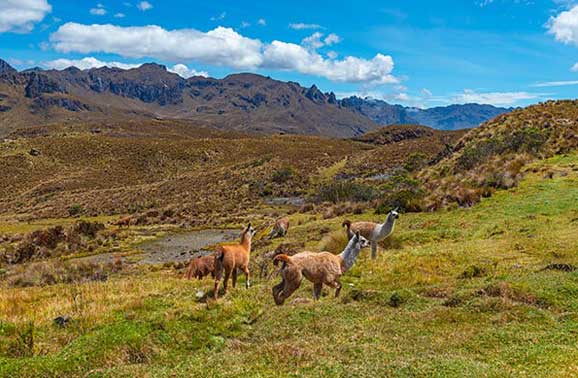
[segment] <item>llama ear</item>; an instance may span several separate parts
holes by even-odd
[[[360,233],[358,230],[355,235],[356,239],[359,240],[360,238]]]

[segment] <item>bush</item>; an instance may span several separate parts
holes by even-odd
[[[358,202],[365,202],[373,200],[378,197],[379,193],[376,189],[370,186],[352,182],[335,182],[320,186],[315,197],[317,202],[329,202],[336,203],[345,201]]]
[[[82,205],[78,204],[74,204],[70,206],[69,205],[68,211],[69,215],[73,217],[77,216],[84,212],[84,209]]]
[[[290,180],[295,174],[295,170],[291,167],[283,167],[273,172],[271,179],[274,182],[278,184],[284,183]]]
[[[415,152],[415,153],[410,154],[406,161],[403,168],[410,172],[414,172],[419,170],[426,166],[427,164],[427,155],[423,153],[419,152]]]

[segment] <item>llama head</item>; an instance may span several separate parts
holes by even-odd
[[[249,223],[244,231],[244,234],[248,235],[251,238],[256,234],[256,230],[251,226],[251,223]]]
[[[359,249],[365,248],[370,246],[370,242],[367,239],[360,235],[359,231],[353,236],[352,240],[354,244],[355,247]]]
[[[393,219],[398,219],[399,217],[399,207],[396,208],[390,211],[389,216],[390,217]]]

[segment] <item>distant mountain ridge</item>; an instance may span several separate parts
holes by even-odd
[[[390,104],[382,100],[352,96],[340,100],[340,105],[367,117],[381,125],[404,124],[417,124],[443,130],[453,130],[476,127],[481,124],[502,114],[512,111],[514,108],[503,108],[482,104],[465,104],[461,105],[457,104],[453,105],[423,109],[398,105]]]
[[[491,107],[485,112],[478,111],[485,106],[478,105],[472,122],[467,122],[473,111],[465,113],[458,108],[448,112],[428,110],[414,111],[399,105],[390,105],[382,101],[353,98],[338,100],[333,92],[325,93],[314,85],[306,88],[294,82],[283,82],[252,73],[233,74],[221,79],[208,78],[199,76],[186,79],[167,70],[165,66],[150,62],[129,70],[105,67],[82,70],[72,67],[62,70],[44,70],[35,68],[19,72],[0,59],[0,137],[18,129],[64,123],[69,124],[92,121],[111,122],[130,119],[177,119],[194,121],[200,125],[218,129],[246,132],[301,134],[344,138],[357,136],[376,129],[383,125],[402,123],[419,123],[440,125],[446,129],[473,126],[492,117],[495,113]]]

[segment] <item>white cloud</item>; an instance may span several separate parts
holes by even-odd
[[[317,53],[309,50],[299,45],[278,41],[274,41],[265,47],[263,66],[267,68],[295,71],[302,73],[328,78],[329,80],[342,82],[363,83],[383,84],[398,83],[397,79],[391,75],[394,66],[393,59],[389,56],[378,54],[372,59],[368,60],[350,56],[346,57],[342,60],[327,60]]]
[[[338,53],[334,51],[329,51],[328,53],[327,51],[327,56],[331,59],[336,59],[338,57]]]
[[[431,98],[433,96],[432,92],[428,89],[426,88],[422,88],[420,92],[422,96],[422,97],[427,98]]]
[[[575,63],[571,68],[570,70],[573,72],[578,72],[578,63]]]
[[[337,35],[333,33],[332,33],[328,35],[324,40],[325,45],[329,46],[331,45],[336,44],[341,42],[341,38]]]
[[[112,17],[117,18],[123,18],[127,16],[123,13],[120,12],[113,15],[115,16]]]
[[[267,24],[266,20],[264,18],[260,18],[257,22],[258,25],[262,26],[266,26]]]
[[[540,97],[540,95],[526,92],[500,92],[478,93],[472,90],[464,90],[464,93],[454,97],[451,102],[464,104],[469,103],[473,103],[488,104],[498,106],[513,105],[520,101],[534,99]]]
[[[168,31],[158,26],[124,27],[109,25],[85,25],[74,23],[68,23],[61,26],[50,38],[54,48],[58,51],[67,53],[73,51],[81,53],[101,52],[118,54],[125,57],[138,58],[149,57],[172,61],[180,61],[197,60],[205,63],[236,68],[246,69],[255,68],[262,64],[262,43],[258,40],[246,38],[230,28],[218,27],[206,33],[191,29],[184,29]]]
[[[113,67],[125,69],[129,69],[138,67],[142,64],[129,64],[117,62],[107,62],[101,61],[93,57],[87,57],[78,60],[62,59],[58,59],[50,61],[45,62],[41,64],[44,68],[60,70],[70,67],[76,67],[82,70],[94,68],[107,67]]]
[[[301,43],[303,45],[309,47],[313,49],[317,49],[323,46],[324,46],[324,42],[320,39],[323,37],[323,33],[317,32],[316,32],[311,35],[303,39]]]
[[[572,81],[559,81],[541,82],[536,84],[530,85],[533,87],[554,87],[567,86],[578,85],[578,81],[574,80],[570,80]]]
[[[242,27],[240,28],[246,28],[251,26],[252,25],[248,22],[244,21],[242,21],[240,26]]]
[[[90,9],[90,14],[100,16],[106,15],[107,12],[103,5],[104,4],[99,3],[95,8]]]
[[[566,44],[573,44],[578,45],[578,5],[569,10],[562,12],[556,16],[550,18],[547,25],[549,33],[554,35],[556,40]]]
[[[220,21],[225,19],[226,17],[226,12],[223,12],[217,16],[214,16],[209,19],[212,21]]]
[[[323,38],[324,34],[320,32],[316,32],[311,35],[303,39],[301,43],[303,45],[311,48],[316,49],[320,48],[324,46],[328,46],[339,43],[342,40],[339,36],[333,33],[329,34],[327,37]]]
[[[174,73],[175,73],[179,75],[184,78],[188,78],[194,76],[198,76],[209,77],[208,72],[204,71],[197,71],[193,69],[188,68],[186,65],[182,64],[177,64],[167,70]]]
[[[40,22],[52,9],[50,4],[45,0],[2,0],[0,3],[0,33],[9,31],[16,32],[30,32],[33,28],[35,23]]]
[[[153,7],[151,3],[147,1],[141,1],[137,4],[137,8],[142,11],[146,11],[152,9]]]
[[[290,22],[289,27],[296,30],[311,29],[322,29],[322,26],[317,24],[296,23],[295,23],[291,23]]]
[[[230,28],[221,27],[205,32],[192,29],[166,30],[158,26],[124,27],[109,25],[85,25],[74,23],[63,24],[50,38],[53,46],[59,52],[98,53],[110,53],[132,58],[151,58],[178,63],[184,61],[196,61],[207,64],[231,67],[238,69],[257,69],[262,68],[294,71],[306,74],[324,77],[330,80],[342,82],[381,84],[398,83],[397,79],[392,76],[394,65],[393,58],[379,53],[371,59],[348,56],[340,60],[326,59],[315,51],[297,44],[275,41],[267,44],[255,39],[247,38]]]

